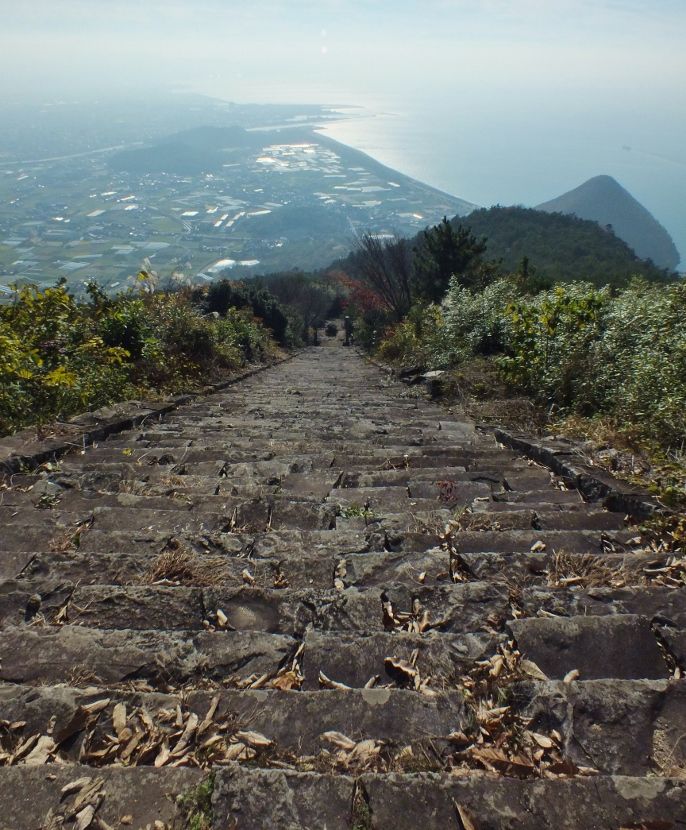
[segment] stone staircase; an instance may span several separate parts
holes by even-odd
[[[686,826],[686,611],[682,565],[665,551],[652,549],[626,516],[586,501],[547,469],[502,446],[457,411],[448,412],[388,377],[337,342],[329,342],[220,392],[180,404],[174,410],[36,469],[5,475],[0,497],[0,829],[78,828],[365,830],[528,828],[676,828]]]

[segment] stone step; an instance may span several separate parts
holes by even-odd
[[[461,553],[458,560],[459,566],[470,579],[481,580],[497,579],[513,580],[531,585],[546,585],[550,587],[578,586],[585,588],[632,586],[648,584],[650,580],[650,573],[653,569],[666,566],[670,559],[670,554],[656,554],[652,550],[639,549],[624,553],[557,553],[553,552],[519,553]]]
[[[355,633],[330,634],[312,630],[305,633],[301,663],[301,669],[304,676],[303,689],[312,690],[320,688],[320,672],[333,681],[357,688],[363,687],[376,677],[376,684],[395,684],[401,687],[413,688],[414,676],[405,669],[397,667],[398,663],[414,667],[421,679],[428,681],[431,688],[453,688],[459,685],[460,678],[474,668],[476,661],[490,658],[495,654],[497,645],[504,637],[486,633],[453,635],[434,632],[422,635],[403,632],[382,632],[361,636]]]
[[[462,693],[458,691],[435,692],[431,696],[408,690],[386,688],[334,690],[312,692],[275,689],[238,690],[212,689],[170,694],[117,690],[92,687],[86,689],[58,686],[52,688],[17,685],[0,686],[0,702],[4,718],[10,722],[26,721],[17,738],[51,734],[57,746],[54,755],[63,762],[88,761],[88,753],[108,746],[113,730],[113,711],[117,704],[124,704],[131,723],[138,712],[146,711],[160,736],[178,734],[174,714],[179,707],[183,713],[194,713],[201,722],[216,699],[214,722],[226,724],[227,739],[241,731],[258,732],[274,744],[262,755],[265,764],[285,753],[293,757],[321,754],[333,748],[324,736],[329,732],[339,732],[355,741],[371,740],[383,742],[386,752],[399,752],[405,745],[426,746],[431,740],[445,745],[451,732],[468,729],[469,718]],[[83,707],[100,700],[104,706],[95,718],[88,717]],[[141,765],[153,765],[161,743],[160,739],[154,751],[137,761]],[[118,761],[116,752],[108,762]]]
[[[25,474],[3,479],[0,491],[0,766],[0,826],[0,830],[87,826],[211,830],[262,828],[409,828],[593,827],[652,830],[684,824],[683,776],[686,763],[686,590],[672,552],[654,551],[624,516],[591,504],[545,469],[479,433],[460,409],[443,410],[339,346],[330,344],[214,394],[183,401],[176,410]],[[84,787],[92,815],[73,809]]]
[[[394,509],[394,513],[400,509],[411,510],[418,505],[427,508],[431,506],[442,507],[460,504],[471,504],[477,497],[491,498],[491,488],[488,484],[479,482],[464,482],[443,493],[437,485],[431,483],[425,487],[415,487],[411,493],[408,487],[375,487],[341,488],[330,491],[328,501],[343,506],[355,504],[360,505],[367,505],[372,509]]]
[[[211,535],[205,545],[186,546],[170,544],[168,539],[159,539],[156,546],[137,548],[135,544],[122,545],[128,552],[106,552],[97,549],[66,551],[57,556],[51,551],[0,552],[0,579],[29,581],[37,591],[41,583],[70,582],[83,584],[142,585],[154,583],[203,587],[211,586],[236,587],[252,583],[261,588],[309,587],[330,591],[340,582],[343,587],[367,587],[400,584],[411,586],[444,584],[453,582],[452,567],[461,579],[472,581],[492,580],[555,588],[579,586],[583,588],[648,586],[655,568],[668,566],[671,556],[647,551],[625,554],[481,553],[462,553],[455,559],[435,544],[424,551],[402,548],[396,551],[366,549],[370,544],[362,537],[356,547],[340,533],[332,533],[330,539],[317,542],[317,531],[309,541],[304,533],[294,545],[283,532],[260,536],[246,534],[221,534],[221,546]]]
[[[264,502],[251,501],[237,504],[228,515],[198,514],[197,518],[186,510],[177,514],[172,511],[154,512],[132,511],[103,509],[102,513],[66,514],[65,522],[59,522],[59,514],[48,517],[38,526],[28,526],[24,521],[10,520],[3,528],[2,547],[18,551],[49,549],[60,550],[74,548],[115,552],[143,544],[159,550],[171,536],[192,546],[199,537],[220,536],[303,529],[376,534],[379,538],[392,537],[409,540],[419,537],[426,549],[435,545],[451,518],[450,511],[444,510],[367,514],[362,509],[350,516],[336,516],[337,510],[333,505],[319,505],[274,498]],[[462,531],[453,535],[459,553],[495,553],[558,552],[588,554],[623,551],[634,537],[631,531],[564,531],[531,529],[507,531]],[[393,547],[393,543],[379,547]]]
[[[279,669],[291,662],[299,644],[291,638],[280,635],[257,632],[203,631],[192,634],[157,630],[105,630],[66,625],[59,627],[13,627],[0,631],[0,680],[10,683],[31,684],[64,684],[76,686],[113,685],[136,681],[145,682],[162,691],[188,684],[217,683],[236,684],[252,675],[276,675]]]
[[[510,688],[509,704],[529,720],[530,728],[545,735],[556,729],[561,734],[565,756],[579,766],[590,766],[604,773],[627,775],[682,775],[686,765],[686,748],[680,738],[686,718],[686,682],[682,680],[635,680],[604,679],[541,683],[532,681],[513,684]]]
[[[292,586],[314,587],[324,590],[334,589],[335,570],[339,560],[333,555],[304,554],[277,558],[246,558],[252,548],[252,539],[235,537],[236,549],[230,554],[227,544],[221,552],[206,551],[198,552],[190,549],[165,547],[157,555],[148,552],[116,553],[105,553],[98,551],[71,551],[56,558],[52,552],[26,553],[25,559],[18,555],[5,563],[7,578],[30,582],[37,590],[39,583],[71,582],[86,585],[106,584],[117,585],[148,585],[153,583],[197,587],[219,586],[236,588],[250,583],[262,588],[285,588]],[[3,567],[2,553],[0,553],[0,574]]]
[[[31,684],[65,684],[79,687],[97,685],[112,687],[132,682],[148,684],[157,690],[168,691],[180,687],[220,684],[225,687],[240,687],[248,678],[268,675],[270,683],[284,667],[290,668],[297,651],[303,689],[311,691],[321,690],[320,672],[333,681],[355,688],[365,687],[373,678],[378,685],[414,688],[412,679],[388,660],[415,666],[421,678],[434,689],[455,688],[463,675],[474,669],[476,661],[491,658],[504,635],[480,634],[449,635],[436,632],[427,635],[382,632],[366,636],[308,631],[302,643],[286,636],[259,632],[205,631],[189,635],[184,632],[149,630],[112,630],[67,625],[59,627],[11,627],[0,631],[0,680],[10,683]],[[24,659],[29,652],[32,660]]]
[[[409,577],[405,582],[390,582],[359,588],[334,585],[334,589],[308,588],[297,584],[276,588],[152,584],[116,586],[90,585],[27,579],[6,582],[0,595],[0,623],[11,626],[33,618],[38,612],[49,622],[64,617],[77,624],[109,628],[158,628],[173,630],[198,630],[210,623],[219,608],[228,618],[228,625],[238,629],[288,633],[301,632],[309,625],[321,630],[370,632],[410,625],[410,620],[428,615],[425,628],[457,633],[482,630],[484,626],[497,628],[513,617],[553,617],[639,615],[663,625],[686,629],[685,590],[658,586],[579,588],[575,590],[544,585],[514,586],[504,581],[468,581],[456,584],[438,579],[431,586]],[[392,624],[385,620],[381,596],[391,602],[402,623]]]
[[[677,827],[686,817],[686,783],[682,780],[600,776],[520,781],[516,779],[488,774],[471,775],[466,777],[419,775],[370,775],[362,776],[360,794],[369,827],[374,829],[392,827],[396,830],[414,830],[418,825],[435,828],[469,826],[485,830],[576,830],[583,828]],[[227,805],[243,805],[242,827],[249,828],[262,826],[256,812],[248,819],[250,801],[232,798],[231,785],[226,783]],[[292,827],[315,828],[317,824],[293,823]],[[327,827],[342,828],[347,825],[332,823]],[[259,798],[257,790],[253,790],[253,798]]]
[[[187,768],[138,768],[112,767],[97,769],[82,765],[45,764],[38,766],[16,766],[0,768],[0,830],[34,830],[38,828],[73,828],[75,819],[80,813],[85,821],[89,814],[89,808],[93,808],[101,826],[147,830],[185,826],[191,815],[201,815],[202,795],[207,788],[197,789],[208,776],[202,770]]]
[[[524,657],[533,661],[550,679],[562,679],[574,670],[584,679],[611,678],[626,679],[658,679],[668,677],[671,673],[664,658],[657,639],[650,626],[650,620],[636,615],[624,614],[608,616],[591,616],[528,618],[510,621],[508,627]]]

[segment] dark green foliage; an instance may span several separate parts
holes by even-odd
[[[594,222],[571,216],[518,207],[495,207],[475,211],[467,217],[451,220],[454,226],[468,226],[476,236],[487,238],[487,257],[492,260],[501,260],[501,273],[511,273],[520,268],[523,258],[527,257],[529,272],[542,284],[563,281],[584,280],[600,285],[624,286],[634,276],[641,276],[652,281],[663,282],[669,278],[668,273],[641,259],[620,239]]]
[[[212,284],[208,289],[203,303],[208,313],[216,312],[225,317],[230,308],[249,309],[269,327],[276,341],[281,345],[289,345],[289,320],[277,298],[267,290],[258,285],[222,280]]]
[[[478,239],[467,226],[460,224],[454,225],[445,216],[441,223],[423,232],[419,239],[419,243],[414,249],[412,285],[414,297],[429,302],[440,302],[444,297],[449,285],[451,277],[455,276],[462,285],[469,287],[477,285],[479,281],[478,266],[486,249],[486,239]]]
[[[539,210],[574,215],[584,219],[593,220],[622,239],[643,259],[650,259],[660,268],[675,269],[679,264],[680,256],[669,233],[646,209],[611,176],[601,175],[588,180],[578,187],[552,200],[538,206]]]

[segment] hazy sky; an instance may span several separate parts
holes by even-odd
[[[44,96],[80,94],[84,89],[123,90],[164,85],[180,86],[234,100],[358,104],[399,117],[357,134],[357,143],[419,176],[437,153],[446,155],[454,145],[455,177],[446,181],[446,162],[423,176],[459,195],[480,203],[521,201],[533,204],[581,182],[577,175],[610,172],[616,151],[615,173],[629,172],[623,181],[686,246],[686,220],[681,209],[686,181],[686,0],[318,0],[244,0],[0,0],[0,82],[8,93],[38,91]],[[436,113],[436,153],[425,147],[427,162],[417,161],[421,145],[432,142],[431,112]],[[630,161],[620,153],[628,146],[634,154]]]
[[[226,93],[235,97],[298,98],[308,89],[333,95],[372,91],[378,95],[393,94],[407,86],[417,91],[439,75],[479,83],[496,92],[526,83],[530,95],[540,88],[557,87],[561,93],[610,90],[622,96],[640,95],[648,89],[664,100],[682,92],[686,66],[686,2],[682,0],[416,0],[291,0],[287,2],[261,0],[0,0],[2,25],[0,58],[3,82],[59,85],[65,82],[116,85],[143,81],[226,87]]]

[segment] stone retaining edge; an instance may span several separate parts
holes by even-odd
[[[609,473],[580,461],[580,454],[573,443],[564,439],[534,439],[514,434],[502,429],[495,427],[493,432],[498,442],[547,467],[562,478],[568,485],[578,489],[587,501],[595,502],[602,501],[604,508],[614,512],[623,512],[638,517],[647,517],[664,510],[656,498],[646,490],[616,478]]]
[[[497,427],[487,426],[487,430],[493,432],[497,441],[546,467],[559,476],[570,486],[578,490],[588,502],[602,501],[604,507],[613,512],[623,512],[636,517],[647,517],[666,510],[653,495],[646,490],[614,477],[608,472],[580,462],[581,453],[572,442],[565,439],[537,439],[515,434]],[[358,350],[368,363],[403,382],[417,383],[423,381],[421,373],[413,372],[407,380],[401,371],[378,362],[371,357]]]
[[[84,447],[110,436],[136,427],[149,419],[160,419],[190,401],[219,392],[268,369],[292,360],[300,352],[295,352],[281,359],[277,359],[263,365],[253,366],[238,374],[213,384],[209,384],[200,391],[173,396],[157,401],[123,401],[101,409],[75,416],[63,425],[66,434],[56,438],[40,440],[35,437],[35,427],[30,427],[15,434],[0,439],[0,477],[34,469],[43,464],[61,457],[77,447]]]

